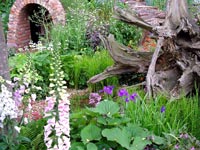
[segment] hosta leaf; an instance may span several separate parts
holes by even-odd
[[[135,124],[127,124],[129,125],[125,128],[130,132],[131,132],[133,137],[138,137],[145,138],[151,135],[150,132],[146,129],[139,126]]]
[[[108,125],[115,125],[116,126],[121,124],[126,123],[130,121],[130,118],[107,118],[107,121]]]
[[[101,101],[95,108],[88,108],[90,111],[98,113],[102,115],[106,115],[110,117],[118,112],[120,108],[119,108],[118,104],[112,101],[107,100],[103,100],[105,101]]]
[[[129,147],[131,140],[131,136],[129,132],[123,128],[124,129],[117,128],[113,128],[111,129],[105,129],[102,131],[102,135],[108,139],[106,140],[114,141],[118,143],[123,147],[129,149]]]
[[[147,146],[145,145],[151,144],[152,144],[152,143],[144,138],[139,137],[135,137],[134,140],[134,141],[130,148],[132,150],[145,150],[143,149]]]
[[[153,143],[157,144],[158,145],[164,144],[165,142],[164,138],[157,136],[153,136]]]
[[[87,146],[87,150],[98,150],[97,146],[93,143],[88,143]]]
[[[84,145],[82,142],[72,142],[72,144],[70,148],[70,150],[85,150]]]
[[[95,125],[91,124],[89,124],[89,125],[82,129],[81,132],[81,138],[84,144],[85,144],[93,140],[100,140],[101,138],[101,129]]]
[[[97,116],[97,122],[104,125],[108,125],[107,124],[106,118],[102,117],[103,116],[99,116],[98,118]]]

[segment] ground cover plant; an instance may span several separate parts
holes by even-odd
[[[68,11],[68,24],[65,26],[53,26],[50,31],[51,35],[48,39],[43,38],[42,41],[36,44],[32,43],[25,49],[28,51],[21,53],[15,53],[9,56],[9,64],[11,80],[5,80],[0,75],[0,150],[105,150],[196,150],[200,149],[200,132],[199,128],[200,120],[200,103],[198,86],[191,95],[185,96],[177,100],[171,100],[161,93],[154,97],[149,98],[146,91],[146,87],[142,84],[135,86],[131,85],[145,77],[141,74],[133,74],[134,81],[129,80],[125,81],[128,76],[109,78],[97,84],[88,84],[86,81],[96,74],[100,73],[109,66],[114,65],[113,61],[109,55],[108,51],[99,43],[96,33],[103,33],[97,29],[112,33],[118,41],[132,48],[136,48],[141,36],[141,31],[136,28],[131,28],[127,25],[113,20],[112,15],[113,1],[103,1],[93,0],[89,2],[85,0],[67,1],[61,0]],[[87,26],[91,18],[95,18],[90,32]],[[119,2],[119,6],[123,8],[127,6],[123,2]],[[102,26],[109,24],[109,28],[104,30]],[[96,36],[91,36],[93,39],[86,37],[87,33]],[[81,13],[86,15],[80,18]],[[71,97],[68,93],[72,93]]]

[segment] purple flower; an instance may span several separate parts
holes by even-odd
[[[126,89],[121,89],[118,91],[118,95],[119,97],[128,96],[128,93]]]
[[[104,90],[103,88],[104,93],[109,94],[107,95],[111,95],[113,91],[114,87],[115,86],[104,86]]]
[[[177,143],[174,147],[175,149],[179,149],[179,145]]]
[[[134,101],[135,102],[137,95],[137,93],[134,93],[130,95],[130,100]]]
[[[189,137],[187,133],[183,134],[185,133],[181,133],[179,137],[182,138],[187,139]]]
[[[21,92],[20,94],[20,90],[16,90],[13,94],[13,97],[16,105],[19,106],[21,105],[21,102],[23,98]]]
[[[89,104],[96,106],[100,101],[101,100],[101,96],[97,93],[90,93],[89,100]]]
[[[193,147],[189,150],[195,150],[195,148]]]
[[[162,106],[160,110],[161,114],[162,113],[166,111],[166,107],[164,106]]]
[[[126,96],[125,102],[129,103],[127,102],[129,102],[129,98],[127,97]]]
[[[184,134],[184,138],[187,139],[188,138],[188,134],[186,134],[188,133]]]
[[[184,137],[184,134],[182,132],[179,137],[182,138]]]
[[[22,94],[24,94],[25,90],[25,86],[24,85],[20,85],[19,92]]]

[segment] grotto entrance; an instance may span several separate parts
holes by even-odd
[[[52,19],[48,11],[43,7],[37,4],[30,4],[26,6],[26,10],[28,15],[28,18],[30,22],[30,25],[31,39],[34,43],[37,43],[40,39],[40,37],[44,37],[46,33],[50,27],[51,22],[52,24]]]
[[[45,30],[48,29],[48,24],[59,24],[64,25],[65,23],[65,12],[63,7],[59,0],[37,1],[39,0],[16,0],[11,9],[9,17],[8,29],[7,38],[7,44],[8,48],[23,48],[28,45],[30,41],[37,42],[38,42],[39,38],[40,37],[45,36]]]

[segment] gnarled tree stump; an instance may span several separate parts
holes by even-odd
[[[180,97],[189,94],[195,87],[195,85],[198,85],[200,80],[200,33],[199,27],[192,17],[189,14],[188,10],[188,6],[186,0],[168,0],[167,3],[166,16],[163,25],[153,26],[149,24],[139,17],[134,13],[128,10],[124,10],[120,8],[115,7],[115,17],[120,20],[130,24],[135,25],[149,31],[153,33],[154,36],[157,41],[157,45],[154,53],[150,52],[137,52],[116,42],[112,36],[106,37],[101,37],[102,40],[106,48],[108,49],[111,56],[115,62],[114,66],[112,66],[107,69],[102,73],[91,78],[88,82],[91,83],[95,83],[113,75],[120,74],[128,72],[146,73],[146,85],[149,96],[153,96],[159,92],[163,92],[167,94],[171,97],[176,99]]]

